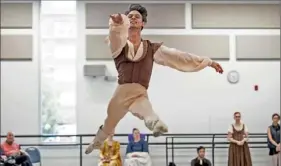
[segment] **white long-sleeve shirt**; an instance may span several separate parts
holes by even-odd
[[[176,48],[170,48],[164,45],[161,45],[154,55],[154,60],[157,64],[170,67],[180,71],[187,72],[195,72],[203,69],[206,67],[211,65],[212,61],[210,58],[195,55],[175,49]],[[112,53],[112,57],[115,58],[120,54],[123,48],[127,43],[129,47],[128,52],[128,58],[133,61],[137,61],[143,54],[143,43],[141,43],[137,51],[135,52],[133,44],[128,40],[128,33],[130,22],[127,16],[122,14],[123,22],[122,24],[117,24],[112,21],[112,19],[109,20],[109,35],[107,41]]]

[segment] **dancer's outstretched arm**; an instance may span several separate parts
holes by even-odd
[[[130,24],[129,20],[127,16],[123,14],[114,14],[110,16],[109,23],[109,35],[106,40],[111,50],[111,51],[113,58],[116,58],[121,52],[123,48],[126,44],[128,36],[128,31]]]
[[[189,53],[178,50],[174,48],[170,48],[163,45],[161,46],[160,46],[158,50],[155,52],[154,57],[155,62],[161,65],[166,66],[185,72],[196,72],[201,70],[208,66],[209,66],[215,69],[218,73],[223,73],[223,70],[221,66],[216,62],[207,57],[199,56]]]

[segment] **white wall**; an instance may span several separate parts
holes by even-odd
[[[243,119],[248,126],[250,132],[255,132],[263,133],[271,122],[271,114],[280,111],[280,66],[279,62],[268,61],[266,62],[235,62],[234,39],[233,34],[238,33],[247,33],[247,31],[239,32],[234,30],[231,39],[231,62],[221,62],[226,72],[222,75],[217,74],[210,68],[197,73],[181,73],[165,67],[155,65],[151,82],[149,93],[154,109],[169,126],[170,133],[225,133],[229,124],[232,122],[232,116],[233,112],[238,111],[242,112]],[[9,130],[15,131],[16,134],[40,134],[39,109],[39,60],[38,54],[34,54],[34,58],[32,62],[1,62],[1,134],[5,134]],[[78,134],[87,134],[96,132],[98,126],[102,124],[105,117],[107,104],[117,84],[82,76],[83,74],[83,65],[90,62],[85,62],[85,53],[84,23],[82,5],[79,5],[79,30],[80,34],[79,38],[77,68],[77,108]],[[42,147],[43,166],[75,166],[79,165],[79,149],[74,147]],[[133,127],[138,127],[143,132],[148,132],[141,121],[129,114],[120,123],[116,129],[117,133],[129,133]],[[158,166],[165,164],[165,147],[153,146],[149,146],[154,164]],[[252,153],[255,166],[267,166],[268,157],[267,149],[254,150],[253,148]],[[180,166],[184,165],[195,156],[195,149],[190,150],[176,150],[177,154],[175,160]],[[241,78],[240,82],[236,85],[232,85],[227,82],[227,72],[233,69],[239,71]],[[216,166],[225,166],[227,161],[226,154],[226,150],[217,149],[216,152]],[[94,165],[97,163],[96,152],[92,155],[88,156],[83,156],[83,166]],[[106,64],[109,70],[114,74],[116,73],[112,62],[104,62],[91,62]],[[211,30],[207,31],[206,30],[199,32],[192,31],[189,33],[228,33]],[[32,141],[24,139],[17,139],[21,143],[37,143]],[[164,141],[163,137],[150,140],[154,142]],[[278,30],[272,32],[254,31],[257,33],[279,33]],[[254,85],[258,84],[260,88],[259,92],[254,91]],[[186,141],[207,141],[202,139],[200,140],[183,140]],[[208,157],[211,158],[211,152],[208,151]],[[119,140],[125,140],[120,138],[115,138]],[[88,142],[90,139],[83,139]],[[124,154],[124,148],[121,153]],[[171,112],[173,116],[169,115]],[[224,139],[217,139],[224,141]]]
[[[168,125],[171,133],[221,133],[226,132],[228,126],[232,121],[232,116],[235,111],[241,111],[244,120],[251,132],[265,132],[266,128],[270,123],[272,113],[278,112],[280,105],[279,101],[280,97],[279,91],[279,62],[242,62],[230,64],[229,62],[221,62],[226,72],[222,75],[217,74],[213,69],[209,68],[197,73],[183,73],[164,67],[155,65],[149,91],[150,98],[155,110]],[[116,86],[116,83],[109,83],[102,80],[96,80],[92,78],[84,77],[81,72],[78,83],[78,107],[82,109],[79,112],[79,129],[80,133],[91,133],[93,128],[84,128],[91,123],[95,129],[103,122],[107,104]],[[131,131],[132,127],[139,127],[143,132],[147,131],[142,122],[129,114],[117,127],[117,133],[127,133]],[[226,77],[227,73],[230,69],[235,69],[239,71],[241,78],[240,82],[236,85],[229,84]],[[99,62],[107,65],[107,67],[113,70],[114,66],[112,62]],[[259,85],[259,91],[254,91],[254,85]],[[268,73],[277,73],[270,76]],[[93,117],[102,117],[96,118],[93,122]],[[186,126],[184,129],[178,126]]]
[[[5,134],[7,131],[11,130],[18,134],[38,134],[40,129],[39,124],[39,91],[40,85],[39,76],[40,72],[39,67],[39,47],[38,42],[39,32],[38,25],[39,17],[38,3],[34,2],[33,14],[33,29],[1,29],[1,34],[8,35],[22,35],[24,34],[33,35],[33,57],[32,61],[1,61],[1,134]]]

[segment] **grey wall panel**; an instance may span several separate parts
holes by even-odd
[[[199,36],[191,35],[146,35],[142,39],[148,39],[152,41],[159,42],[164,42],[165,46],[176,48],[183,51],[195,54],[202,56],[207,56],[214,59],[220,59],[225,60],[229,59],[229,36],[201,35]],[[101,35],[88,35],[86,38],[86,56],[88,60],[103,59],[111,59],[109,49],[104,42],[105,36]]]
[[[192,4],[192,28],[230,28],[237,29],[235,28],[253,29],[257,29],[280,28],[280,5],[270,4]]]
[[[279,60],[280,58],[280,37],[281,36],[278,35],[274,36],[237,36],[236,39],[236,55],[238,60]]]
[[[146,7],[148,12],[148,22],[146,26],[146,28],[155,29],[159,28],[160,29],[169,29],[167,28],[181,29],[185,28],[185,5],[183,4],[141,4]],[[120,3],[122,4],[107,3],[103,4],[99,3],[88,3],[90,4],[86,4],[86,28],[90,29],[99,28],[108,28],[108,25],[109,15],[116,13],[124,13],[128,8],[129,4]]]
[[[151,39],[149,40],[157,42],[162,41],[163,41],[165,46],[176,48],[183,51],[195,54],[202,56],[207,56],[214,59],[229,59],[229,38],[228,36],[208,35],[148,35],[143,38]]]
[[[1,60],[19,60],[17,61],[26,60],[32,60],[33,50],[33,40],[32,42],[33,36],[31,35],[1,35]]]
[[[32,9],[33,9],[32,3],[1,3],[1,28],[8,28],[25,29],[32,28],[32,24],[33,20],[32,18],[33,16],[32,12],[33,13]]]
[[[105,42],[106,35],[87,35],[86,38],[86,59],[89,60],[105,60],[109,59],[109,60],[113,59],[111,57],[110,50],[108,46]]]

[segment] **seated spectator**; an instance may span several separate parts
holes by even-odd
[[[120,152],[120,143],[117,141],[113,140],[113,133],[111,136],[110,134],[105,142],[104,140],[104,145],[100,150],[100,161],[99,166],[121,166],[122,164]]]
[[[191,161],[191,166],[210,166],[212,165],[210,161],[209,160],[205,158],[205,148],[202,146],[201,146],[197,148],[197,152],[198,156],[194,159]]]
[[[125,166],[152,166],[152,162],[150,156],[149,157],[148,143],[144,140],[140,138],[140,132],[138,129],[134,128],[133,130],[133,134],[134,140],[128,144],[126,152]]]
[[[14,134],[12,132],[8,132],[7,134],[6,141],[1,144],[1,149],[3,153],[2,155],[4,155],[9,158],[13,158],[15,159],[15,163],[22,166],[32,166],[32,164],[28,155],[26,152],[22,151],[19,144],[15,143],[14,138]]]

